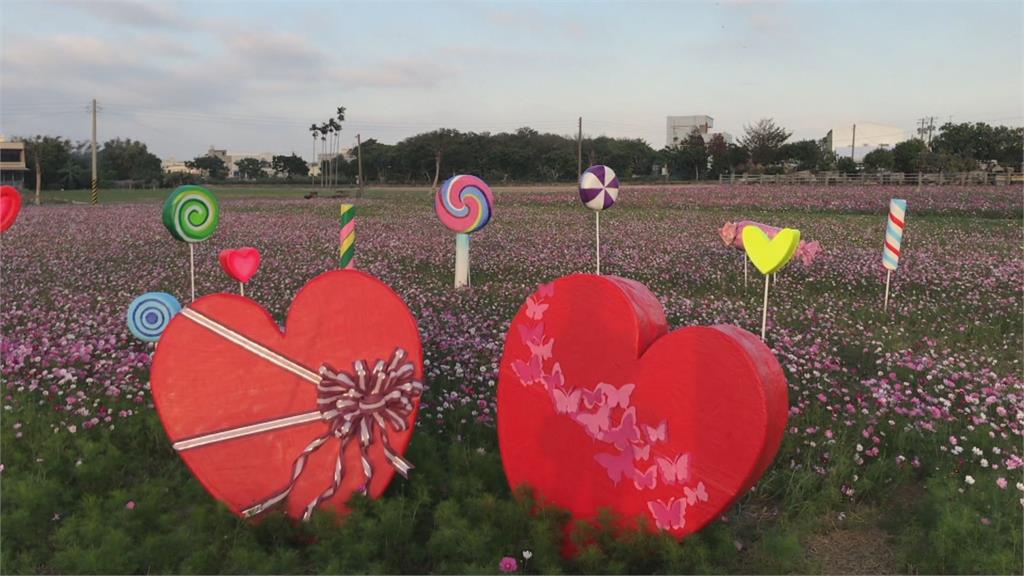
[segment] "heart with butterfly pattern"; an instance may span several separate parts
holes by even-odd
[[[594,519],[603,508],[615,511],[625,525],[632,525],[639,516],[649,525],[681,537],[698,530],[719,516],[755,484],[773,460],[784,434],[788,413],[786,381],[777,359],[758,337],[735,326],[693,326],[669,332],[661,304],[645,286],[631,280],[609,276],[572,275],[540,287],[520,309],[509,330],[500,369],[498,393],[498,433],[504,468],[511,487],[530,486],[542,501],[569,510],[575,520]]]

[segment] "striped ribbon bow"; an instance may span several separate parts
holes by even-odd
[[[291,480],[285,487],[267,499],[243,511],[242,516],[249,517],[259,514],[283,500],[290,494],[305,468],[308,458],[332,437],[340,439],[332,484],[306,506],[302,520],[307,521],[317,507],[336,493],[344,477],[344,456],[349,443],[358,435],[362,471],[366,481],[360,491],[365,494],[375,471],[369,460],[368,449],[374,441],[374,435],[378,430],[383,452],[387,460],[404,478],[414,466],[391,447],[387,432],[388,425],[398,433],[408,428],[407,419],[414,409],[413,399],[422,393],[424,384],[414,378],[415,365],[406,361],[406,352],[399,347],[388,362],[379,359],[369,373],[364,360],[354,362],[354,374],[339,372],[325,364],[319,370],[320,380],[317,384],[317,400],[320,417],[331,425],[327,432],[310,442],[293,463]]]

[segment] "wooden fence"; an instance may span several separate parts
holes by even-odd
[[[1024,184],[1024,174],[1018,173],[979,172],[955,173],[877,173],[873,174],[863,173],[847,174],[831,172],[817,174],[809,173],[801,173],[777,175],[759,175],[741,174],[719,175],[719,183],[756,185],[765,184],[806,184],[829,185],[1003,185]]]

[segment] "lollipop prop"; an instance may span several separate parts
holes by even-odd
[[[595,212],[596,256],[596,273],[600,276],[600,212],[611,207],[616,202],[619,192],[619,182],[615,173],[611,168],[603,165],[595,165],[584,171],[579,180],[579,194],[584,205]]]
[[[753,225],[747,225],[742,230],[742,238],[746,254],[754,265],[765,277],[765,284],[761,333],[763,341],[766,337],[766,333],[769,287],[771,276],[786,265],[796,252],[800,239],[800,231],[787,228],[779,231],[771,240],[761,228]]]
[[[261,254],[257,249],[250,247],[245,247],[237,249],[229,249],[221,251],[219,255],[219,262],[223,270],[231,277],[240,283],[240,295],[245,296],[244,286],[258,270],[261,262]]]
[[[340,205],[340,219],[341,229],[339,237],[339,244],[340,266],[344,269],[353,269],[355,265],[354,261],[355,241],[356,237],[355,232],[355,206],[351,204],[343,204]]]
[[[883,311],[887,311],[890,288],[891,275],[898,267],[901,248],[902,237],[905,226],[905,216],[907,204],[905,199],[891,199],[882,257],[882,263],[887,271]]]
[[[182,308],[180,303],[173,295],[163,292],[150,292],[137,297],[130,305],[127,312],[127,323],[130,331],[138,339],[147,342],[156,342],[167,327],[171,320]]]
[[[195,301],[195,287],[194,244],[210,237],[216,229],[219,219],[219,205],[215,196],[205,188],[194,185],[185,185],[177,188],[170,194],[164,204],[162,216],[164,225],[175,239],[189,244],[190,252],[191,299]]]
[[[456,175],[444,182],[437,192],[435,199],[435,209],[440,220],[450,229],[456,232],[455,278],[454,287],[459,288],[470,284],[469,235],[483,228],[489,221],[493,213],[494,198],[490,188],[480,178],[469,175]]]

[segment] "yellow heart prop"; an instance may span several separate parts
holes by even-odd
[[[742,237],[746,253],[756,268],[764,275],[772,274],[784,267],[793,256],[798,248],[800,237],[799,230],[786,228],[777,233],[774,238],[769,239],[766,233],[756,226],[748,225],[743,228]]]

